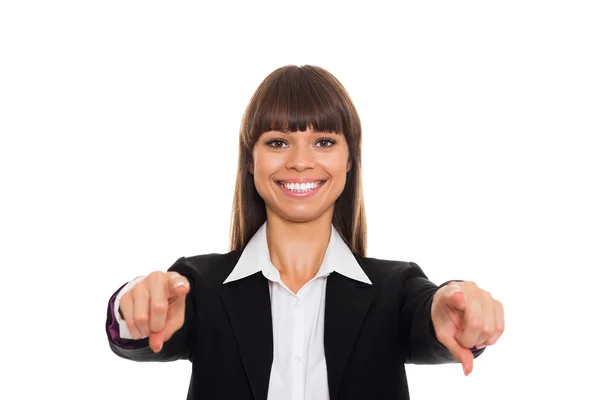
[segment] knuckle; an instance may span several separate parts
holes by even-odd
[[[493,333],[495,331],[493,326],[489,325],[483,325],[483,327],[481,329],[482,333],[485,334],[489,335]]]
[[[156,281],[161,279],[164,277],[165,273],[161,271],[152,271],[148,276],[152,281]]]
[[[144,325],[148,323],[149,319],[147,315],[145,314],[136,314],[133,319],[134,319],[134,322],[138,325]]]
[[[499,338],[499,335],[495,335],[491,337],[486,341],[486,345],[492,345],[496,343]]]
[[[126,292],[121,296],[121,301],[120,299],[121,305],[127,302],[131,299],[132,293],[131,295],[131,290],[130,290]]]
[[[166,301],[158,300],[153,300],[151,306],[152,311],[161,313],[167,311],[168,306]]]
[[[479,330],[482,330],[484,326],[483,320],[481,318],[477,317],[473,318],[471,318],[468,322],[468,326],[471,328]]]
[[[145,291],[145,289],[144,287],[147,283],[146,279],[136,283],[128,292],[123,295],[123,297],[128,294],[132,295],[130,296],[134,296],[137,294],[141,293]]]

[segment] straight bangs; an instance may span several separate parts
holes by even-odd
[[[315,131],[342,134],[349,132],[347,107],[345,99],[339,95],[339,87],[330,80],[334,77],[324,75],[309,69],[283,67],[266,78],[255,94],[247,111],[246,120],[249,124],[242,130],[246,135],[246,145],[251,149],[262,133],[270,131],[278,131],[286,133],[311,129]]]

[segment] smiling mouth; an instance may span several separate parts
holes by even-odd
[[[308,183],[288,183],[281,181],[276,181],[277,185],[291,192],[298,193],[306,193],[311,191],[323,185],[327,180],[319,180],[321,181],[316,181]]]

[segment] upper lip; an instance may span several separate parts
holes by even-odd
[[[325,179],[307,178],[291,178],[289,179],[282,179],[276,180],[277,182],[294,183],[303,183],[316,182],[320,182],[325,181]]]

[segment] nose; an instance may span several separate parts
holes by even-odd
[[[310,149],[310,145],[300,145],[296,144],[298,145],[293,146],[288,153],[288,158],[286,162],[286,169],[295,169],[299,171],[309,168],[314,168],[315,164],[314,155]]]

